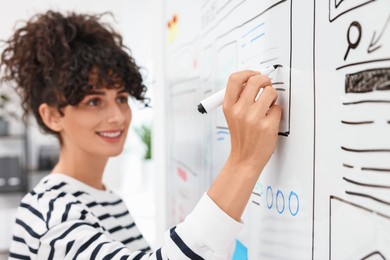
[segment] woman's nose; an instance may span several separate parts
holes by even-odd
[[[108,123],[117,123],[119,124],[124,122],[126,118],[125,116],[125,112],[122,110],[118,104],[111,104],[109,109],[108,110]]]

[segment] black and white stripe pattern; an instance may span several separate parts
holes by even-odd
[[[185,221],[167,232],[163,247],[152,252],[133,220],[124,202],[114,192],[97,190],[63,174],[49,174],[35,188],[35,189],[24,197],[18,210],[13,233],[13,239],[10,251],[10,259],[137,259],[227,259],[226,251],[216,253],[202,236],[210,238],[210,234],[203,234],[193,235],[192,231],[204,230],[210,233],[210,228],[197,228],[203,223],[198,223],[193,219],[202,219],[203,212],[194,211],[192,221]],[[206,196],[200,210],[210,208],[208,214],[212,217],[212,211],[219,211],[217,215],[221,215],[219,208],[215,205],[210,204],[210,199]],[[237,223],[225,216],[228,219],[214,219],[219,223],[225,222],[223,228],[237,230]],[[226,241],[233,242],[236,232],[229,231],[231,239]],[[221,227],[216,229],[216,236],[227,234],[218,234]],[[229,245],[221,245],[227,251]]]

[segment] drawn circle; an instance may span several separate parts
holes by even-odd
[[[279,190],[278,189],[276,196],[276,207],[279,214],[282,214],[284,212],[285,206],[285,199],[283,193]],[[283,201],[283,206],[280,210],[279,207],[278,200],[279,202],[279,197],[280,195]]]
[[[300,206],[299,201],[298,195],[295,192],[291,191],[289,197],[289,210],[292,216],[296,216],[299,211]],[[291,205],[291,200],[294,196],[296,199],[296,207],[295,211],[292,210]]]
[[[349,47],[355,49],[358,45],[360,43],[361,37],[362,28],[359,22],[355,21],[351,23],[348,29],[347,35],[347,39]],[[353,43],[351,39],[351,34],[355,32],[352,31],[352,28],[356,28],[357,32],[357,37],[355,37],[356,39]]]
[[[359,22],[355,21],[353,21],[350,25],[347,32],[347,37],[348,47],[344,57],[344,59],[345,61],[351,49],[355,49],[359,44],[361,39],[362,33],[362,28]],[[353,35],[354,41],[350,38],[352,38]],[[352,28],[355,28],[353,31]]]
[[[267,206],[270,210],[271,209],[273,205],[273,192],[271,187],[269,186],[268,185],[267,190],[266,196]],[[271,202],[270,204],[269,198],[271,198]],[[270,192],[270,196],[269,194]]]

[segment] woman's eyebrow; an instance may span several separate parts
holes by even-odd
[[[129,91],[124,88],[122,88],[118,90],[117,93],[120,94],[126,92],[127,92]]]
[[[105,92],[103,91],[92,90],[94,91],[90,91],[85,95],[105,95]]]

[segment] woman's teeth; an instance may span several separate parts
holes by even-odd
[[[111,138],[115,138],[120,136],[122,132],[120,131],[116,131],[118,132],[97,132],[99,135],[104,137]]]

